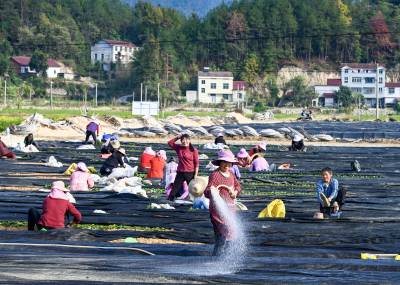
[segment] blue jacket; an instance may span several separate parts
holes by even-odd
[[[335,199],[338,193],[338,189],[339,185],[338,180],[334,178],[333,177],[327,186],[322,180],[319,180],[316,184],[316,186],[317,198],[321,205],[322,204],[323,204],[320,198],[320,193],[322,192],[327,198],[331,198],[331,200]]]

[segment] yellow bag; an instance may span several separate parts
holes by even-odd
[[[88,169],[91,174],[96,174],[97,172],[95,168],[96,167],[90,166],[89,165]]]
[[[64,175],[70,175],[68,176],[72,175],[72,173],[76,170],[77,166],[77,164],[76,163],[72,163],[64,173]]]
[[[72,175],[73,172],[77,169],[77,165],[76,163],[72,163],[64,173],[64,175],[70,175],[68,176]],[[96,174],[97,172],[95,168],[96,167],[90,166],[89,165],[88,169],[91,174]]]
[[[285,216],[285,205],[283,201],[279,199],[276,199],[274,200],[268,204],[268,206],[261,211],[258,216],[258,218],[263,218],[267,217],[274,218],[284,218]]]

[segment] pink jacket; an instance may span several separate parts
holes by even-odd
[[[94,180],[90,177],[90,173],[77,170],[71,175],[70,180],[70,191],[86,191],[93,187],[94,185]]]

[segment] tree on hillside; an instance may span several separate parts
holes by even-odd
[[[45,53],[39,50],[36,50],[33,54],[31,58],[31,60],[29,64],[30,68],[36,70],[37,73],[42,75],[44,77],[48,76],[47,75],[46,70],[48,69],[47,56]]]
[[[307,86],[305,82],[303,77],[299,76],[298,76],[296,77],[295,77],[285,84],[284,88],[286,91],[284,95],[285,99],[291,102],[293,102],[294,105],[299,107],[310,106],[312,105],[312,100],[316,98],[317,98],[318,95],[317,95],[312,87]]]

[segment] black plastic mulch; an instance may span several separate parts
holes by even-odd
[[[167,228],[173,231],[108,231],[71,229],[42,233],[32,233],[24,231],[0,231],[0,242],[22,242],[102,245],[113,246],[108,241],[128,237],[142,237],[163,238],[204,243],[203,245],[158,245],[124,244],[142,248],[158,254],[153,257],[138,255],[122,250],[65,249],[0,246],[2,258],[0,280],[24,282],[28,279],[45,280],[57,280],[66,285],[70,280],[113,282],[130,282],[155,284],[180,282],[201,284],[216,283],[247,284],[322,284],[353,283],[396,284],[400,278],[400,262],[392,260],[360,260],[360,252],[383,253],[399,253],[400,239],[400,148],[314,147],[310,147],[307,153],[295,153],[284,151],[284,147],[272,146],[268,148],[267,161],[277,163],[291,162],[295,170],[253,174],[243,171],[243,192],[240,199],[250,210],[240,213],[245,224],[250,248],[243,264],[236,273],[222,271],[210,275],[206,272],[213,260],[208,256],[214,239],[207,211],[194,211],[185,206],[177,206],[177,210],[151,210],[147,208],[151,202],[166,203],[161,190],[146,186],[151,191],[150,200],[126,194],[120,195],[104,192],[74,193],[78,206],[84,217],[83,223],[128,225]],[[44,152],[24,156],[21,160],[13,161],[0,160],[0,186],[48,186],[53,179],[36,178],[32,173],[42,176],[63,172],[66,167],[60,169],[50,168],[35,164],[53,154],[66,165],[82,160],[99,168],[101,160],[95,157],[95,151],[75,151],[76,143],[58,143],[54,146],[43,142]],[[331,166],[340,182],[348,187],[348,196],[342,218],[319,221],[311,219],[318,206],[313,184],[319,177],[319,170],[326,166]],[[46,194],[28,191],[0,191],[0,220],[25,220],[28,207],[39,207]],[[287,215],[284,220],[256,219],[257,213],[276,197],[285,201]],[[144,144],[123,144],[130,156],[139,156]],[[362,173],[350,172],[350,162],[354,159],[360,160]],[[108,215],[92,214],[94,209],[106,210]],[[165,144],[153,144],[153,149],[167,149]],[[216,151],[200,150],[211,158]],[[203,169],[208,160],[201,162]]]

